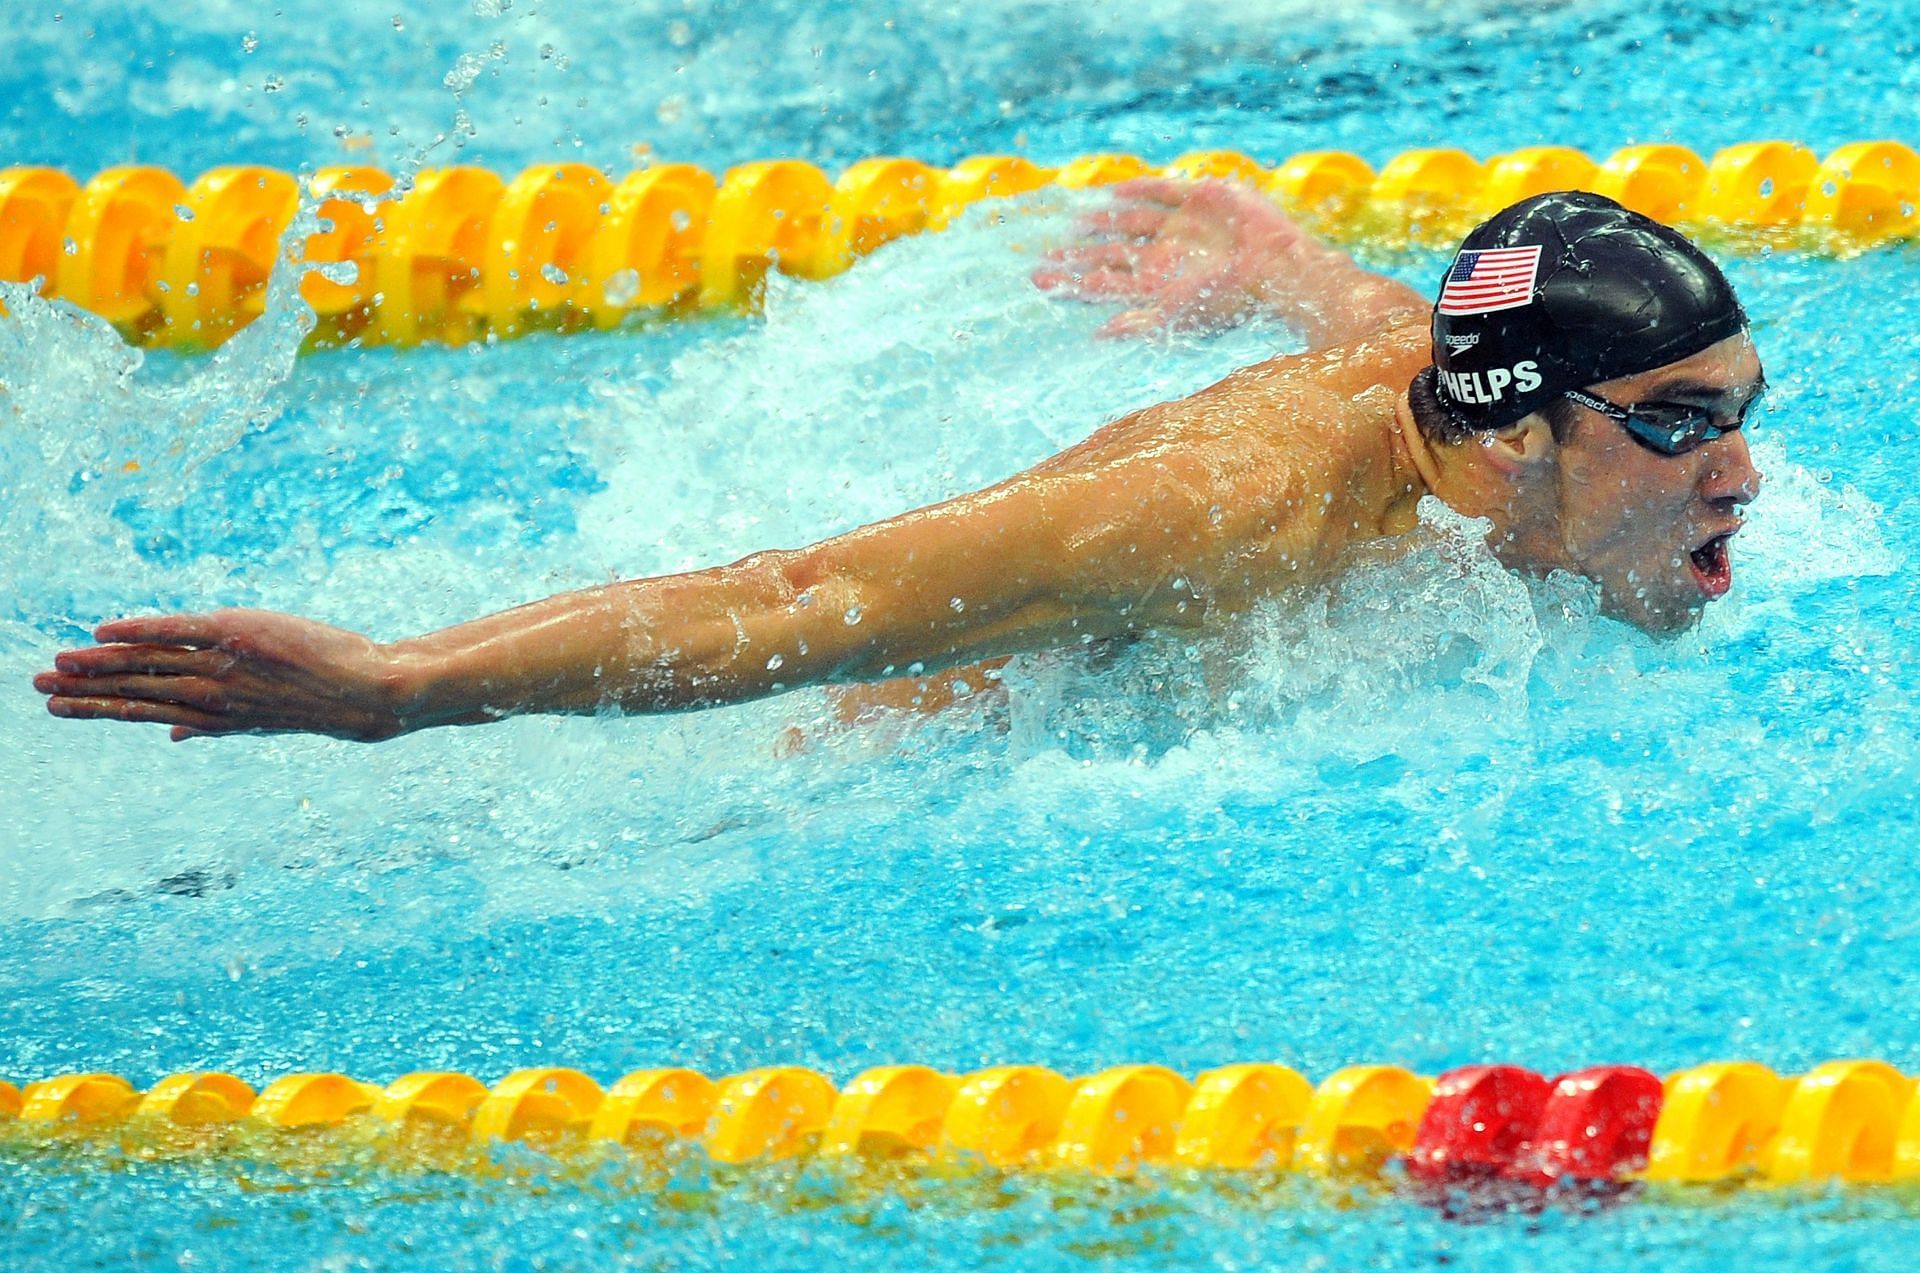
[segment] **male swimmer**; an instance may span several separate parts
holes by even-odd
[[[1728,544],[1759,484],[1740,425],[1765,384],[1743,312],[1721,271],[1682,235],[1590,193],[1545,194],[1504,210],[1474,230],[1449,264],[1435,304],[1312,240],[1263,199],[1228,186],[1144,182],[1101,223],[1117,240],[1067,249],[1036,281],[1089,297],[1124,295],[1149,302],[1114,321],[1116,331],[1163,323],[1217,325],[1265,308],[1295,327],[1310,349],[1245,368],[1187,399],[1140,410],[1005,482],[799,549],[763,551],[729,566],[572,592],[393,645],[281,613],[239,610],[115,620],[96,629],[97,646],[63,653],[35,681],[54,716],[165,723],[174,737],[300,731],[373,742],[431,726],[482,723],[517,713],[686,710],[749,700],[807,685],[920,677],[987,658],[1240,619],[1261,596],[1327,579],[1351,544],[1410,533],[1423,496],[1490,523],[1488,546],[1508,568],[1536,575],[1563,569],[1595,581],[1607,611],[1656,634],[1680,631],[1731,586]]]

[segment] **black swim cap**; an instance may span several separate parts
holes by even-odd
[[[1563,191],[1529,198],[1498,213],[1469,233],[1443,280],[1432,318],[1433,357],[1440,400],[1477,430],[1503,428],[1573,389],[1671,364],[1742,331],[1748,320],[1723,273],[1703,252],[1678,232],[1597,194]]]

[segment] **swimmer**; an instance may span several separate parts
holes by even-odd
[[[1328,580],[1351,545],[1410,534],[1425,496],[1489,523],[1488,547],[1507,568],[1535,576],[1562,569],[1594,581],[1608,613],[1658,635],[1683,631],[1732,584],[1729,544],[1760,484],[1740,426],[1765,385],[1744,313],[1720,270],[1682,235],[1593,194],[1555,193],[1521,201],[1474,229],[1448,264],[1434,303],[1313,240],[1264,199],[1233,186],[1146,181],[1123,188],[1124,204],[1094,218],[1104,240],[1064,249],[1035,282],[1084,299],[1131,298],[1111,330],[1222,326],[1265,311],[1292,325],[1309,349],[1247,367],[1188,398],[1135,411],[1033,468],[992,486],[797,549],[759,552],[732,565],[575,591],[392,645],[295,616],[241,609],[104,622],[92,648],[64,652],[34,682],[54,716],[168,724],[175,740],[233,733],[311,732],[371,742],[434,726],[484,723],[519,713],[668,712],[742,702],[809,685],[926,678],[990,658],[1242,620],[1263,596]]]

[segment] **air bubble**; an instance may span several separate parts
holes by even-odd
[[[632,269],[622,269],[609,276],[604,284],[604,295],[608,304],[623,307],[633,304],[639,295],[641,279],[639,273]]]
[[[848,608],[843,615],[843,622],[848,626],[855,626],[859,624],[863,616],[861,608],[856,605]]]
[[[767,671],[776,671],[784,665],[784,659],[782,655],[776,653],[767,660],[766,667]]]

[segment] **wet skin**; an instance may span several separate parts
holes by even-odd
[[[314,732],[371,741],[430,726],[481,723],[521,712],[672,711],[743,701],[806,685],[927,678],[980,660],[1163,629],[1232,623],[1263,596],[1327,579],[1353,543],[1408,534],[1426,494],[1494,524],[1488,542],[1506,565],[1533,573],[1566,568],[1598,581],[1608,610],[1655,633],[1691,624],[1711,591],[1687,554],[1732,526],[1760,483],[1738,432],[1678,458],[1650,454],[1603,416],[1589,413],[1562,446],[1537,414],[1491,436],[1435,447],[1414,427],[1404,388],[1428,360],[1427,300],[1307,237],[1263,198],[1147,181],[1103,240],[1063,253],[1050,285],[1082,297],[1131,299],[1124,329],[1175,325],[1193,304],[1215,319],[1266,309],[1294,325],[1310,350],[1248,367],[1187,399],[1138,411],[1006,482],[799,549],[761,552],[729,566],[566,594],[391,645],[291,615],[236,610],[111,621],[95,630],[98,647],[64,652],[34,681],[55,716],[166,723],[177,738],[240,732]],[[1595,387],[1617,403],[1705,396],[1732,418],[1759,385],[1759,362],[1743,335],[1670,367]]]
[[[1731,562],[1724,541],[1741,527],[1745,508],[1763,484],[1742,431],[1731,432],[1679,456],[1665,456],[1645,448],[1609,417],[1583,407],[1567,441],[1556,445],[1544,417],[1530,416],[1499,435],[1442,449],[1433,467],[1421,466],[1430,490],[1457,509],[1495,521],[1488,543],[1506,566],[1538,575],[1559,568],[1598,582],[1606,612],[1655,634],[1673,634],[1696,623],[1705,605],[1731,586]],[[1711,407],[1717,424],[1740,422],[1763,387],[1762,367],[1749,337],[1743,332],[1669,366],[1590,386],[1588,391],[1620,405],[1670,401]],[[1483,465],[1460,465],[1455,450],[1478,447]],[[1712,568],[1704,572],[1691,555],[1708,549]],[[1505,479],[1489,487],[1490,472]]]

